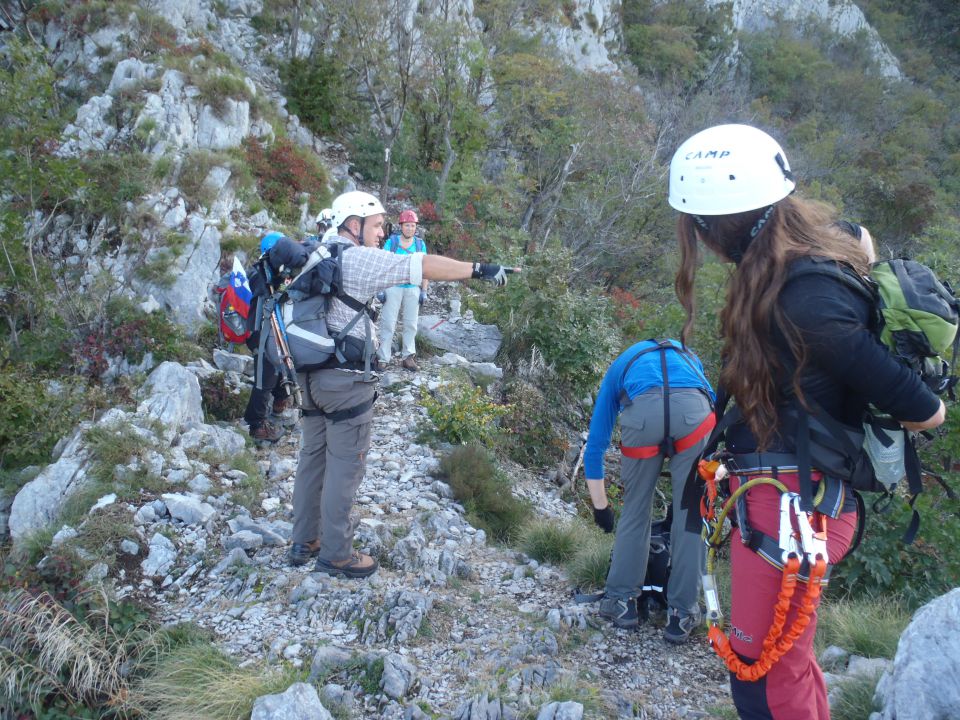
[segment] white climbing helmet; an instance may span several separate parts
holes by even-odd
[[[374,195],[361,191],[351,191],[340,195],[332,202],[332,219],[334,228],[339,228],[347,218],[354,216],[362,218],[378,214],[384,214],[385,210],[380,202]]]
[[[316,224],[331,224],[333,217],[333,210],[330,208],[323,208],[318,214],[315,219]]]
[[[668,201],[671,207],[683,213],[709,216],[734,214],[769,206],[788,196],[794,189],[796,184],[784,152],[778,143],[766,133],[754,127],[740,124],[728,124],[711,127],[692,136],[679,147],[673,156],[670,167]]]

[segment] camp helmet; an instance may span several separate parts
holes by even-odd
[[[274,231],[268,233],[261,238],[260,247],[261,253],[266,253],[281,239],[285,237],[282,233]]]
[[[770,135],[754,127],[740,124],[727,124],[712,127],[697,133],[681,144],[673,156],[670,167],[668,202],[675,210],[692,215],[729,215],[770,206],[786,197],[794,190],[796,183],[783,149]]]
[[[408,209],[402,211],[399,216],[398,220],[400,224],[402,224],[410,222],[415,223],[419,223],[418,217],[415,211]]]
[[[379,200],[373,195],[362,191],[351,191],[342,194],[333,201],[332,208],[332,215],[333,227],[340,227],[347,218],[354,216],[362,218],[378,214],[383,214],[385,211]]]
[[[315,220],[316,224],[331,224],[333,217],[333,210],[330,208],[324,208],[317,215]]]

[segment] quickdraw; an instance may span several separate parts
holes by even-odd
[[[703,525],[702,536],[708,548],[706,573],[703,577],[708,637],[714,650],[732,672],[742,681],[756,681],[764,677],[781,657],[790,650],[809,624],[822,588],[821,582],[826,574],[829,561],[826,545],[826,522],[822,515],[819,531],[815,531],[807,514],[800,509],[800,495],[788,491],[783,483],[772,477],[753,477],[736,489],[717,512],[719,492],[718,484],[730,475],[725,465],[716,460],[700,460],[698,474],[706,484],[701,506]],[[779,540],[783,570],[783,576],[772,623],[763,641],[761,656],[752,664],[747,664],[736,654],[722,628],[723,620],[713,568],[717,548],[722,545],[724,520],[738,498],[752,488],[762,484],[772,485],[781,492]],[[807,589],[794,620],[785,632],[787,616],[797,584],[802,555],[806,556],[809,567]],[[792,528],[791,512],[796,517],[799,534]]]

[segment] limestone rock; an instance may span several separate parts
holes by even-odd
[[[269,695],[258,697],[254,704],[250,720],[333,720],[332,715],[324,708],[314,687],[306,683],[300,682],[292,685],[282,694]]]
[[[918,610],[910,624],[901,636],[892,669],[881,678],[874,699],[883,706],[882,720],[938,720],[955,717],[960,704],[960,645],[956,640],[960,633],[960,587],[932,601]]]

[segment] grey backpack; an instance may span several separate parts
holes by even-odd
[[[369,369],[373,350],[371,331],[372,310],[367,305],[344,293],[342,287],[342,255],[351,247],[341,244],[320,245],[310,256],[308,261],[287,287],[281,306],[281,315],[292,358],[298,372],[306,372],[326,368]],[[327,314],[333,297],[357,312],[348,324],[337,332],[331,331],[327,324]],[[366,324],[366,341],[349,336],[349,331],[364,317]]]

